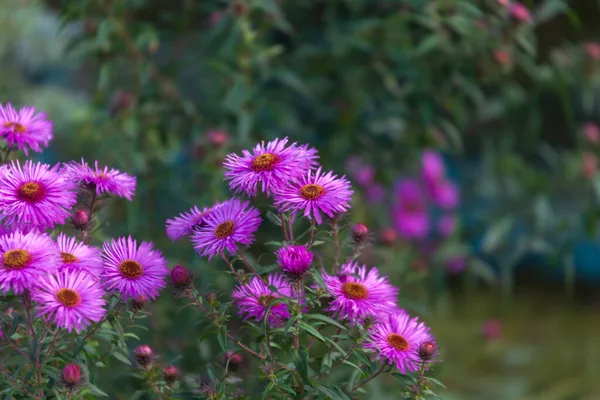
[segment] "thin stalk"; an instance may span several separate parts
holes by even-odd
[[[369,382],[379,375],[383,371],[386,366],[386,364],[383,364],[381,368],[374,374],[361,383],[354,387],[351,391],[352,392],[354,392],[355,391]]]

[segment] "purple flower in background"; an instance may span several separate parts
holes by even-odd
[[[259,277],[254,277],[246,284],[239,286],[233,290],[232,297],[239,310],[239,315],[246,319],[253,319],[259,322],[264,319],[267,308],[272,301],[279,298],[291,296],[291,288],[282,275],[270,275],[268,278],[268,285]],[[267,319],[268,324],[273,327],[281,326],[285,320],[289,319],[290,315],[286,303],[280,303],[271,307],[268,314]],[[276,291],[271,291],[270,285],[277,289]]]
[[[448,210],[454,209],[458,206],[459,200],[459,194],[458,187],[453,183],[447,180],[445,180],[436,184],[432,189],[431,195],[434,201],[437,205],[443,209]]]
[[[351,175],[355,174],[363,165],[363,163],[359,156],[353,155],[347,158],[345,162],[345,168],[348,172]]]
[[[113,195],[124,198],[131,201],[136,189],[136,178],[112,168],[105,166],[103,168],[99,167],[98,161],[95,161],[94,168],[90,167],[82,158],[81,163],[72,162],[65,165],[65,172],[69,178],[78,184],[83,184],[91,186],[96,192],[98,196],[104,194],[109,195]]]
[[[275,253],[277,257],[277,263],[286,274],[295,277],[302,277],[309,269],[313,259],[313,253],[304,245],[290,245],[281,248]]]
[[[66,219],[70,217],[70,210],[76,202],[76,189],[75,185],[58,172],[59,166],[50,167],[49,165],[30,161],[26,161],[23,166],[17,161],[0,169],[0,208],[10,224],[24,225],[29,224],[45,228],[64,223]]]
[[[444,179],[446,173],[445,164],[443,158],[436,152],[431,150],[427,150],[423,152],[421,161],[422,173],[422,177],[424,181],[426,186],[434,185],[438,182]]]
[[[205,222],[205,217],[214,209],[220,206],[220,203],[217,203],[211,207],[206,207],[201,210],[196,206],[194,206],[187,212],[182,213],[172,219],[166,219],[166,229],[167,235],[171,240],[175,241],[192,234],[194,230],[200,228]]]
[[[457,223],[455,215],[447,214],[442,216],[441,216],[437,223],[438,231],[439,236],[446,238],[450,236],[455,232]]]
[[[376,323],[370,330],[371,334],[371,342],[367,342],[366,348],[378,352],[379,357],[386,360],[404,374],[416,371],[420,368],[421,360],[419,354],[419,348],[421,343],[434,340],[428,327],[416,318],[411,318],[409,314],[403,311],[399,311],[388,315],[387,319],[381,322]]]
[[[75,271],[82,270],[93,276],[99,277],[103,269],[103,265],[100,251],[96,247],[88,246],[80,242],[77,242],[76,238],[67,236],[61,232],[56,239],[57,247],[61,260],[59,269],[64,269],[70,271]]]
[[[420,239],[424,238],[428,235],[430,224],[425,195],[419,183],[415,180],[403,180],[396,187],[396,195],[398,203],[393,210],[393,216],[396,229],[399,235],[406,239]]]
[[[377,268],[372,268],[368,271],[366,266],[361,266],[355,262],[351,262],[342,266],[340,274],[334,275],[322,274],[328,292],[333,295],[333,299],[326,310],[343,319],[348,319],[352,321],[383,312],[388,312],[397,308],[398,289],[389,283],[387,277],[380,276]]]
[[[271,195],[290,180],[301,176],[311,168],[316,167],[318,155],[316,150],[305,145],[300,146],[295,142],[287,147],[288,137],[268,142],[265,146],[264,142],[256,145],[252,151],[243,150],[241,157],[236,154],[229,154],[222,165],[226,168],[225,179],[230,181],[229,185],[232,190],[245,193],[250,196],[255,196],[259,187],[267,196]]]
[[[15,294],[21,294],[25,289],[30,289],[39,283],[41,277],[56,270],[60,263],[60,259],[55,245],[48,235],[33,231],[25,234],[19,231],[0,236],[0,289],[5,293],[12,289]]]
[[[330,171],[325,174],[320,167],[315,171],[309,171],[306,175],[301,178],[288,183],[288,185],[276,193],[274,201],[275,206],[281,211],[290,211],[295,213],[303,209],[303,215],[310,219],[314,218],[317,224],[322,224],[322,213],[332,218],[337,214],[346,212],[350,208],[349,204],[353,192],[349,182],[343,175],[340,179]]]
[[[159,250],[155,250],[150,242],[142,242],[138,248],[137,241],[130,236],[128,238],[122,237],[104,243],[103,248],[104,269],[103,274],[106,290],[116,290],[124,300],[142,295],[152,299],[156,299],[161,289],[166,286],[165,278],[168,274],[167,262]]]
[[[53,321],[57,327],[67,329],[69,333],[73,330],[78,332],[84,329],[92,322],[97,322],[101,320],[106,312],[105,308],[104,291],[92,276],[83,271],[60,271],[55,274],[51,274],[41,279],[40,283],[32,293],[32,299],[38,303],[37,310],[37,315]]]
[[[386,191],[383,185],[375,183],[367,187],[366,192],[367,201],[373,204],[380,204],[384,202],[386,194]]]
[[[236,198],[233,198],[223,203],[204,218],[204,224],[197,229],[193,234],[192,239],[196,251],[202,256],[208,256],[209,259],[226,251],[234,255],[239,245],[250,245],[254,240],[254,235],[261,223],[260,212],[247,201],[243,202]]]
[[[27,157],[29,154],[29,148],[35,152],[42,152],[42,146],[47,148],[50,141],[53,137],[53,127],[52,122],[46,119],[46,115],[42,112],[36,113],[35,108],[27,106],[17,110],[9,103],[4,106],[0,103],[0,137],[3,137],[10,147],[16,145],[19,150],[23,150]]]
[[[360,167],[354,174],[353,172],[353,177],[357,184],[361,186],[365,187],[373,183],[375,175],[375,168],[371,165],[367,165],[365,164]]]
[[[458,274],[462,272],[465,268],[467,264],[468,259],[464,256],[459,256],[448,259],[445,264],[447,271],[451,274]]]

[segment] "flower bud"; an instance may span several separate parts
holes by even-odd
[[[380,236],[381,243],[387,246],[392,246],[396,243],[398,239],[398,235],[396,231],[394,229],[390,228],[386,228],[381,231]]]
[[[426,341],[420,344],[418,351],[418,354],[422,361],[429,361],[435,358],[435,357],[437,353],[437,346],[434,342],[430,341]]]
[[[138,296],[132,299],[130,303],[131,309],[135,311],[138,311],[143,309],[148,299],[147,297],[142,295],[138,295]]]
[[[73,363],[69,363],[63,368],[62,375],[62,380],[66,386],[73,387],[77,386],[81,380],[81,370],[78,364]]]
[[[587,55],[594,60],[596,60],[600,59],[600,44],[593,42],[588,42],[584,44],[584,49]]]
[[[236,371],[238,367],[242,365],[244,361],[244,359],[242,355],[238,353],[236,353],[232,351],[227,351],[225,354],[225,363],[231,371]]]
[[[366,225],[361,223],[358,223],[353,226],[352,233],[352,235],[353,239],[356,244],[360,244],[365,241],[368,236],[369,232],[369,231]]]
[[[177,265],[171,270],[171,278],[173,286],[178,289],[186,289],[191,285],[192,281],[192,276],[183,266]]]
[[[531,20],[531,15],[527,7],[520,3],[516,2],[509,5],[509,12],[511,17],[515,20],[519,22],[527,22]]]
[[[72,222],[73,226],[77,229],[83,229],[88,225],[89,221],[89,216],[88,214],[85,210],[81,209],[76,211],[75,211],[73,216],[72,218]]]
[[[147,345],[141,345],[135,348],[133,353],[136,360],[141,366],[146,367],[152,362],[153,354],[153,352],[151,348]]]
[[[220,148],[227,144],[229,140],[229,136],[227,132],[219,130],[213,130],[215,131],[210,131],[207,136],[208,136],[209,143],[214,147],[216,148]]]
[[[170,366],[165,367],[162,372],[163,372],[163,376],[167,384],[171,385],[176,382],[179,376],[179,369],[175,366],[170,365]]]
[[[281,267],[284,272],[290,276],[297,278],[304,276],[309,269],[313,259],[313,253],[304,245],[290,245],[281,248],[275,253],[277,257],[277,264]]]

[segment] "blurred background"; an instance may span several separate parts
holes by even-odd
[[[231,283],[218,261],[210,264],[196,256],[188,242],[173,243],[165,236],[164,221],[194,205],[205,206],[229,196],[220,164],[225,154],[253,146],[256,142],[285,136],[318,148],[323,165],[351,178],[355,188],[352,213],[346,222],[367,224],[372,245],[363,253],[363,262],[381,267],[401,289],[401,305],[429,322],[438,338],[444,363],[436,367],[434,375],[446,384],[443,399],[553,400],[600,399],[600,246],[597,230],[600,213],[600,181],[597,169],[600,152],[600,30],[600,2],[593,0],[552,0],[513,2],[506,0],[45,0],[0,0],[0,101],[38,106],[55,121],[55,141],[38,159],[48,162],[87,158],[136,174],[139,186],[134,201],[114,203],[97,240],[127,234],[154,242],[168,255],[171,265],[183,264],[194,270],[197,285],[227,293]],[[193,322],[197,315],[166,294],[152,306],[151,330],[139,336],[186,371],[205,374],[218,353],[202,337],[202,328]],[[128,399],[136,386],[114,359],[98,385],[115,399]],[[427,179],[433,153],[443,158],[443,189],[432,191]],[[394,399],[396,387],[393,378],[372,383],[373,399]],[[272,250],[254,245],[252,252],[255,257]],[[259,242],[271,235],[266,227]],[[240,378],[251,372],[240,369]]]

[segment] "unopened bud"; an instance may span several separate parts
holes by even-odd
[[[211,131],[207,134],[209,142],[213,147],[220,148],[227,144],[229,140],[229,136],[227,132],[220,130],[213,130],[215,131]]]
[[[176,265],[171,271],[171,278],[173,286],[178,289],[184,289],[188,288],[191,284],[193,279],[190,273],[182,266]]]
[[[353,239],[356,244],[359,244],[365,241],[368,236],[369,232],[369,231],[366,225],[361,223],[358,223],[353,226],[352,233],[352,235]]]
[[[132,299],[130,304],[132,309],[135,311],[138,311],[142,309],[148,300],[147,296],[139,295],[138,296]]]
[[[89,217],[88,213],[84,210],[76,210],[72,218],[72,223],[75,228],[79,229],[83,229],[88,225],[89,221]]]
[[[138,363],[139,364],[144,367],[148,366],[152,361],[153,356],[153,352],[151,348],[147,345],[141,345],[135,348],[133,353],[135,358]]]
[[[241,354],[233,352],[234,351],[229,351],[225,353],[225,362],[229,369],[233,371],[237,370],[238,367],[243,364],[244,360],[243,356]]]
[[[396,231],[394,229],[390,228],[386,228],[381,231],[380,236],[381,243],[387,246],[392,246],[396,243],[398,239],[398,235]]]
[[[77,386],[81,380],[81,370],[78,364],[73,363],[69,363],[63,368],[62,375],[62,379],[65,385],[71,387]]]
[[[167,384],[171,385],[176,382],[179,376],[179,369],[176,367],[171,365],[164,368],[162,372],[163,372],[163,376]]]
[[[430,341],[425,341],[419,346],[418,353],[419,357],[424,361],[429,361],[435,358],[435,357],[437,353],[437,346],[434,342]]]

